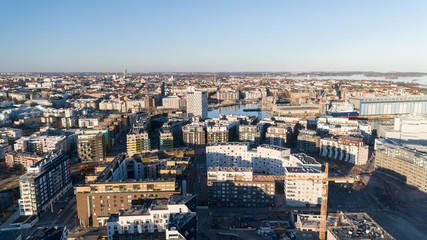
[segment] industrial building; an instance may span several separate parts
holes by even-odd
[[[405,96],[386,96],[364,97],[352,97],[348,100],[353,104],[358,111],[360,116],[381,115],[387,114],[386,115],[418,113],[427,113],[427,95],[409,95]]]
[[[395,176],[404,181],[408,184],[413,186],[426,193],[427,193],[427,147],[424,145],[408,145],[397,143],[392,140],[380,139],[376,139],[375,144],[375,168],[379,170]]]
[[[408,115],[405,115],[394,117],[394,125],[378,124],[378,137],[382,138],[391,139],[397,142],[404,144],[416,144],[427,145],[427,114],[412,114]]]
[[[51,156],[37,162],[33,165],[28,167],[26,173],[19,177],[19,181],[21,197],[19,200],[19,207],[20,215],[38,215],[42,212],[51,207],[51,204],[57,200],[67,192],[72,186],[68,156],[60,155]]]

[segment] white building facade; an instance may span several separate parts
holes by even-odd
[[[363,165],[367,163],[369,155],[369,146],[363,144],[363,139],[359,139],[348,137],[341,137],[337,139],[332,138],[326,139],[321,139],[320,142],[321,147],[320,148],[320,155],[322,156],[331,158],[351,163],[357,165]]]
[[[194,116],[199,116],[203,119],[207,118],[208,109],[208,105],[207,92],[205,91],[195,91],[194,88],[189,88],[188,92],[187,93],[187,116],[191,117]]]

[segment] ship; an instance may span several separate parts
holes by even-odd
[[[333,117],[346,118],[358,118],[359,115],[357,111],[354,110],[354,108],[353,104],[346,102],[332,102],[329,107],[329,109],[330,110],[326,111],[326,114]]]

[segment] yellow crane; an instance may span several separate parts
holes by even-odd
[[[303,180],[307,181],[308,180],[312,181],[319,180],[323,181],[321,200],[320,218],[319,231],[319,240],[326,240],[327,211],[328,193],[328,183],[331,182],[349,183],[353,183],[360,180],[357,178],[341,178],[329,177],[329,167],[327,162],[325,166],[324,176],[318,178],[299,176],[274,176],[274,180]]]

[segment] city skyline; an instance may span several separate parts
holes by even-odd
[[[425,1],[412,1],[408,4],[392,1],[345,3],[340,1],[314,2],[290,2],[274,1],[267,4],[254,1],[241,1],[208,3],[193,1],[177,2],[173,1],[151,2],[128,1],[124,4],[111,1],[76,1],[65,3],[47,1],[29,2],[6,1],[0,4],[3,9],[8,9],[0,18],[0,27],[4,35],[0,40],[0,72],[122,72],[125,67],[134,72],[292,72],[325,71],[427,72],[427,47],[423,43],[427,36],[427,32],[422,30],[427,18],[422,12],[427,7]]]

